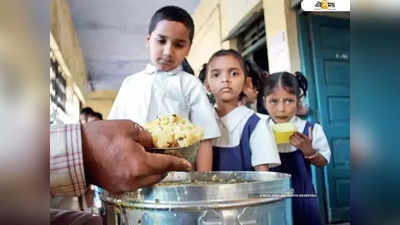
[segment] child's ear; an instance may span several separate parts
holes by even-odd
[[[250,77],[246,77],[245,84],[245,86],[252,89],[253,87],[252,78]]]
[[[246,91],[250,89],[254,89],[253,88],[252,78],[251,77],[247,77],[246,76],[245,81],[243,88],[243,91]]]
[[[150,34],[147,34],[146,37],[146,47],[148,48],[150,44],[149,45],[150,41]]]
[[[207,80],[207,78],[204,82],[205,87],[208,92],[211,92],[209,84]]]
[[[190,42],[189,48],[188,48],[186,53],[185,56],[186,58],[188,56],[190,52],[192,42],[191,44]]]

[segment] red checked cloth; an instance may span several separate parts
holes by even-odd
[[[84,194],[86,190],[86,184],[84,170],[82,151],[81,129],[80,124],[68,124],[64,125],[59,125],[51,126],[50,131],[50,191],[53,196],[80,196]]]

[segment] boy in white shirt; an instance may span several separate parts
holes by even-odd
[[[123,82],[109,115],[109,119],[130,119],[142,125],[146,122],[155,120],[158,116],[170,114],[177,114],[189,120],[194,124],[204,129],[204,137],[200,144],[196,166],[198,171],[210,171],[212,167],[212,146],[211,139],[219,137],[220,133],[215,118],[215,113],[208,100],[205,89],[199,80],[192,75],[183,71],[181,65],[184,59],[188,54],[191,46],[194,34],[194,24],[190,15],[184,10],[175,6],[166,6],[156,11],[151,20],[148,33],[146,37],[146,44],[150,52],[151,63],[142,71],[126,78]]]

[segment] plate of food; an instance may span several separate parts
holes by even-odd
[[[152,134],[154,148],[148,151],[157,153],[168,154],[184,158],[194,164],[196,162],[197,154],[200,145],[200,141],[204,136],[203,129],[191,123],[186,119],[178,115],[174,114],[168,114],[170,115],[160,116],[153,121],[148,123],[144,124],[144,128]]]

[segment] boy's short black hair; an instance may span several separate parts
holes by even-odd
[[[92,114],[95,118],[96,116],[99,120],[103,120],[103,118],[102,114],[98,112],[95,112]]]
[[[154,30],[159,22],[163,20],[173,21],[180,22],[184,24],[189,33],[189,39],[191,44],[194,36],[194,23],[192,18],[189,13],[185,10],[179,7],[175,6],[166,6],[157,10],[152,17],[151,20],[148,32],[148,34],[151,34]]]
[[[82,108],[80,112],[81,116],[83,114],[89,114],[89,115],[94,113],[93,109],[90,107],[84,107],[86,108]]]

